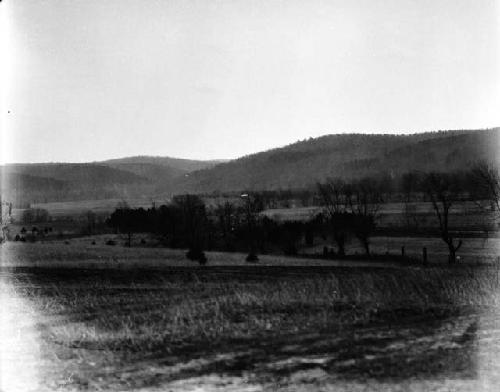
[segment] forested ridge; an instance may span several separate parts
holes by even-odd
[[[177,188],[189,192],[231,191],[245,189],[267,190],[271,189],[302,188],[309,187],[329,177],[352,179],[370,176],[399,175],[411,170],[430,171],[451,171],[465,169],[478,160],[496,160],[499,143],[499,128],[489,130],[469,131],[448,131],[409,135],[380,135],[352,134],[330,135],[298,142],[288,146],[255,154],[218,165],[213,168],[195,172],[179,180]]]
[[[365,177],[398,176],[412,170],[427,172],[432,171],[447,172],[466,169],[478,161],[490,161],[498,164],[497,152],[500,146],[499,128],[483,130],[442,131],[407,135],[377,134],[337,134],[308,139],[285,146],[227,161],[200,161],[166,157],[137,156],[98,162],[78,164],[68,163],[12,164],[2,166],[2,192],[5,198],[11,200],[18,205],[36,202],[133,197],[170,197],[175,194],[190,193],[235,192],[243,190],[257,190],[300,189],[313,187],[315,183],[329,178],[356,179]]]

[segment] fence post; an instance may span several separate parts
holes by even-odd
[[[425,247],[423,247],[423,265],[427,266],[426,265],[428,264],[427,255],[427,248]]]

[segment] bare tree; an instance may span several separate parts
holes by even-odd
[[[86,220],[87,226],[86,228],[88,235],[93,235],[96,227],[96,215],[92,210],[88,210],[88,211],[84,213],[84,219]]]
[[[368,178],[362,180],[355,184],[350,186],[348,191],[346,192],[348,199],[351,213],[353,214],[352,227],[353,233],[363,246],[367,255],[370,256],[370,238],[373,234],[376,228],[376,222],[378,214],[382,201],[382,193],[376,181]]]
[[[257,234],[256,232],[258,220],[258,214],[261,210],[260,198],[254,197],[248,193],[243,193],[240,197],[245,203],[243,209],[243,214],[245,218],[247,229],[247,239],[249,247],[249,253],[245,261],[252,262],[258,262],[257,249]]]
[[[476,164],[471,171],[472,174],[473,184],[476,188],[476,193],[490,201],[493,208],[497,213],[500,213],[500,177],[499,168],[487,163],[483,161]]]
[[[319,195],[323,208],[323,213],[328,223],[338,250],[339,256],[345,256],[345,245],[351,233],[350,222],[351,224],[351,217],[348,211],[350,203],[350,197],[346,183],[341,180],[330,179],[323,183],[317,183],[317,187]]]
[[[427,195],[430,199],[439,224],[439,228],[441,237],[448,247],[449,253],[449,263],[452,264],[456,262],[456,254],[462,245],[462,241],[460,238],[457,243],[450,229],[449,220],[451,207],[457,202],[461,200],[462,193],[460,188],[460,182],[456,174],[448,173],[439,173],[433,172],[426,175],[423,181],[423,186]]]
[[[418,231],[419,222],[417,209],[416,205],[412,203],[412,201],[418,189],[419,180],[421,179],[421,173],[413,171],[403,174],[401,181],[401,188],[403,195],[403,214],[404,222],[408,230],[410,231],[413,229]]]

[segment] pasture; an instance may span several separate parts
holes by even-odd
[[[384,230],[392,229],[397,231],[408,230],[415,232],[429,233],[438,227],[438,222],[431,202],[411,202],[406,204],[399,202],[390,202],[381,204],[377,214],[377,228]],[[450,227],[461,232],[470,232],[479,235],[486,231],[490,232],[498,230],[499,221],[495,214],[491,213],[487,204],[483,202],[479,203],[471,201],[463,201],[454,205],[450,210]],[[270,209],[263,211],[262,214],[267,217],[278,221],[306,221],[312,218],[317,214],[321,212],[321,207],[313,206],[315,207],[305,207]]]
[[[109,214],[113,212],[117,206],[124,202],[131,207],[136,208],[142,207],[145,208],[151,208],[153,201],[151,198],[120,199],[114,198],[113,199],[87,200],[54,202],[40,203],[34,203],[29,207],[44,209],[48,211],[51,217],[56,219],[73,218],[80,216],[88,211],[91,211],[97,214]],[[15,221],[20,221],[24,210],[20,208],[19,209],[13,208],[13,217]],[[157,204],[165,203],[169,200],[156,201]]]
[[[182,250],[94,245],[83,238],[69,243],[9,243],[2,245],[2,302],[15,323],[22,324],[27,345],[21,341],[14,348],[4,347],[3,357],[22,362],[33,374],[37,390],[102,390],[185,391],[198,389],[224,391],[287,390],[361,390],[365,381],[379,391],[422,389],[438,390],[446,378],[450,390],[494,390],[500,370],[496,361],[500,350],[496,343],[500,337],[500,318],[497,310],[500,305],[498,269],[491,266],[428,267],[358,263],[341,265],[325,260],[263,256],[258,264],[243,263],[243,254],[207,253],[209,265],[201,267],[185,259]]]
[[[192,263],[185,258],[186,250],[166,248],[151,235],[146,233],[133,235],[131,248],[126,247],[127,236],[110,234],[78,237],[69,239],[48,239],[25,243],[9,241],[3,245],[4,251],[11,256],[4,261],[4,266],[36,266],[98,268],[134,268],[138,267],[161,268],[166,265],[187,266]],[[421,264],[423,247],[427,248],[429,264],[441,264],[447,262],[447,248],[443,241],[436,237],[410,237],[376,236],[371,239],[372,259],[366,257],[360,244],[353,240],[348,243],[348,252],[351,258],[344,260],[326,260],[321,257],[324,244],[331,246],[331,242],[319,242],[313,247],[301,246],[299,257],[286,257],[280,254],[259,254],[259,265],[297,265],[310,266],[314,265],[339,266],[355,264],[372,266],[381,265],[392,265],[396,263],[385,261],[401,255],[401,247],[404,246],[407,260],[399,260],[398,265],[403,266],[408,263]],[[481,238],[465,238],[459,253],[461,264],[491,264],[496,263],[500,248],[500,238],[494,236]],[[220,266],[245,266],[249,264],[245,262],[246,253],[210,251],[207,255],[209,265]],[[109,241],[114,241],[116,246],[105,245]]]

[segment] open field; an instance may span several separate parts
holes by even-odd
[[[61,240],[39,241],[34,243],[8,242],[3,245],[4,253],[10,256],[3,261],[5,266],[43,267],[122,268],[134,268],[138,267],[159,268],[166,266],[189,266],[194,264],[185,258],[186,250],[159,247],[148,234],[134,234],[131,248],[125,247],[126,236],[108,234],[73,238],[69,240]],[[371,260],[363,256],[364,252],[360,245],[354,240],[349,243],[347,249],[349,254],[355,255],[356,261],[348,260],[325,260],[317,257],[322,253],[323,243],[307,248],[300,249],[302,257],[288,257],[277,255],[259,255],[259,265],[270,265],[285,266],[296,265],[311,266],[315,265],[334,266],[362,265],[373,266],[404,266],[404,262],[394,263],[384,261],[385,256],[400,256],[401,247],[405,245],[405,254],[419,264],[422,258],[422,248],[426,246],[430,264],[447,262],[447,247],[441,239],[433,237],[395,237],[381,236],[372,238],[371,245],[372,252],[378,256]],[[495,263],[500,253],[500,237],[466,238],[458,254],[461,264]],[[245,261],[246,253],[206,252],[209,265],[218,266],[249,266]],[[114,240],[117,245],[112,247],[104,244],[109,240]],[[140,243],[141,238],[147,240],[145,245]]]
[[[248,265],[239,254],[208,253],[209,265],[201,267],[184,259],[182,251],[153,248],[125,248],[87,245],[83,238],[71,243],[29,244],[9,243],[2,245],[1,289],[3,309],[3,336],[13,335],[13,343],[2,347],[6,368],[22,360],[32,390],[38,390],[248,391],[367,390],[391,391],[404,390],[496,390],[500,369],[496,360],[500,354],[499,276],[496,267],[433,267],[374,265],[363,263],[332,267],[332,261],[263,256],[259,265]],[[31,390],[14,377],[2,385],[5,391]],[[16,328],[22,328],[22,335],[15,335]]]
[[[6,270],[2,273],[2,290],[11,290],[3,300],[17,320],[30,317],[32,321],[24,320],[24,337],[37,352],[31,352],[29,347],[13,349],[2,356],[15,360],[23,359],[24,365],[36,375],[36,390],[200,390],[311,390],[353,390],[352,386],[370,383],[374,390],[408,390],[404,386],[434,390],[443,385],[443,379],[452,379],[451,390],[470,390],[471,386],[488,385],[494,390],[494,376],[499,369],[496,362],[490,363],[500,351],[498,344],[500,319],[491,311],[499,305],[495,292],[498,282],[489,271],[432,269],[428,270],[344,269],[340,268],[299,271],[268,268],[255,273],[192,268],[171,268],[163,272],[142,270],[36,270],[32,269]]]
[[[103,245],[108,238],[117,239],[116,235],[106,235],[104,236],[83,237],[65,241],[56,241],[32,243],[8,242],[3,245],[3,255],[2,266],[7,267],[68,268],[128,269],[141,268],[148,268],[161,269],[167,267],[186,267],[197,266],[197,263],[186,259],[186,250],[157,247],[144,247],[136,246],[129,248],[122,245],[112,246]],[[340,261],[324,260],[316,258],[294,258],[271,255],[259,255],[259,266],[276,266],[280,267],[299,266],[348,266],[352,265],[377,267],[382,266],[386,267],[389,263],[383,263],[371,260],[349,261]],[[251,266],[245,261],[246,253],[206,252],[209,266],[237,267],[244,268]],[[92,245],[91,241],[96,241],[96,245]],[[126,241],[122,240],[122,244]]]
[[[88,211],[91,211],[97,214],[109,214],[113,212],[120,203],[126,202],[130,207],[137,208],[141,207],[146,208],[151,208],[153,200],[149,199],[114,199],[91,200],[71,201],[59,202],[37,203],[32,204],[30,208],[39,208],[47,210],[51,217],[58,218],[73,217],[78,216]],[[13,209],[13,217],[17,222],[21,219],[24,209]],[[162,200],[160,201],[156,201],[157,204],[166,203],[168,200]]]
[[[422,230],[429,233],[429,228],[438,228],[438,223],[431,202],[414,202],[408,203],[410,214],[405,216],[405,203],[400,203],[390,202],[381,205],[377,215],[377,227],[384,229],[406,229],[410,220],[412,231]],[[481,207],[475,202],[469,201],[457,203],[450,209],[450,227],[463,231],[480,232],[498,230],[499,221],[497,217],[488,211],[487,204],[483,202]],[[269,209],[263,212],[263,215],[275,220],[280,221],[292,220],[305,221],[309,220],[321,211],[321,207],[298,207],[292,208]]]

